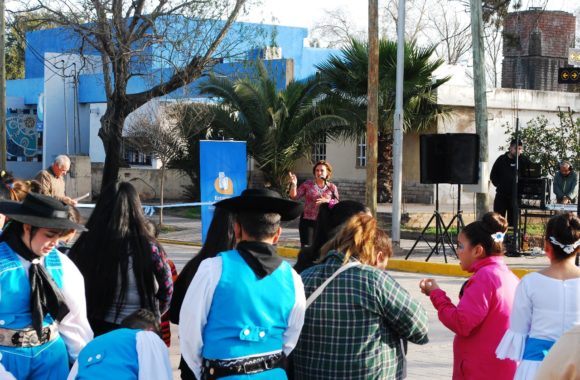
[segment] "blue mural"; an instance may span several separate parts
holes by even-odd
[[[42,162],[42,126],[38,124],[37,113],[36,109],[8,109],[7,116],[7,161],[17,161]]]

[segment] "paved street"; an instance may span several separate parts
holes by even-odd
[[[408,363],[408,379],[450,379],[452,368],[452,344],[453,334],[439,322],[435,311],[427,297],[421,294],[418,285],[419,280],[426,275],[400,272],[391,272],[395,279],[415,297],[419,300],[426,309],[429,315],[430,329],[429,335],[430,341],[427,345],[421,346],[409,344]],[[170,257],[175,263],[179,271],[192,255],[198,251],[197,247],[166,244],[164,246]],[[451,296],[455,299],[465,278],[437,276],[433,276]],[[177,339],[177,327],[172,324],[172,338],[171,359],[174,370],[174,378],[179,379],[177,368],[179,361],[179,347]]]

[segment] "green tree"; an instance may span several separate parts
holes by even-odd
[[[345,126],[340,133],[343,137],[353,139],[366,133],[366,119],[368,72],[368,47],[366,43],[353,39],[350,45],[342,49],[340,54],[334,55],[326,62],[319,65],[321,80],[328,83],[330,90],[327,102],[338,110],[346,106],[353,115],[357,115],[356,122]],[[445,115],[450,110],[437,104],[436,89],[450,78],[435,79],[432,73],[445,62],[441,59],[431,60],[435,47],[420,48],[413,42],[406,42],[404,52],[405,60],[403,93],[404,131],[419,131],[429,128],[437,117]],[[396,65],[397,47],[396,42],[383,39],[379,43],[379,131],[378,152],[378,202],[392,201],[392,131],[395,108]]]
[[[544,175],[549,175],[553,176],[558,169],[558,162],[565,159],[570,161],[575,168],[580,167],[580,117],[575,117],[576,112],[569,110],[558,112],[559,123],[550,123],[545,116],[539,116],[528,122],[526,127],[519,129],[521,141],[524,143],[524,154],[529,157],[532,162],[536,162],[540,164]],[[510,141],[515,138],[515,127],[508,123],[504,125],[507,138],[506,148]]]
[[[325,85],[314,77],[303,82],[291,81],[284,90],[278,91],[274,80],[270,77],[262,61],[257,64],[256,77],[239,78],[234,80],[222,77],[212,76],[200,89],[202,93],[219,99],[219,104],[212,107],[213,117],[212,126],[213,136],[220,130],[224,137],[247,141],[247,153],[255,159],[257,166],[263,173],[270,187],[282,191],[287,183],[287,175],[299,159],[309,155],[315,142],[323,135],[332,135],[335,129],[348,123],[347,118],[335,113],[325,105],[321,96],[326,89]]]

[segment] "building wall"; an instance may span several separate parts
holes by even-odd
[[[45,104],[44,123],[43,166],[50,164],[58,154],[76,155],[81,154],[88,155],[89,137],[89,130],[85,118],[81,122],[81,118],[86,116],[84,112],[81,117],[80,106],[78,99],[78,86],[74,79],[73,67],[80,67],[80,58],[77,54],[69,55],[47,53],[45,57],[47,61],[45,68],[44,93]],[[52,75],[51,65],[62,64],[63,60],[65,65],[64,78],[59,75]]]
[[[129,182],[134,186],[141,196],[141,200],[158,200],[160,195],[160,187],[161,171],[147,167],[134,167],[130,168],[120,168],[119,173],[120,181]],[[189,178],[178,170],[172,169],[168,169],[165,174],[164,191],[164,196],[165,200],[180,200],[184,199],[184,187],[191,184]],[[100,191],[102,176],[103,164],[97,163],[91,163],[91,181],[92,197],[96,196]]]
[[[560,11],[546,11],[541,9],[509,13],[504,23],[504,32],[502,76],[502,88],[517,88],[558,91],[571,91],[573,86],[558,84],[558,68],[567,66],[568,48],[574,47],[576,28],[576,21],[574,15]]]
[[[559,123],[558,108],[580,110],[580,94],[562,92],[504,89],[496,89],[487,93],[488,115],[488,159],[483,170],[482,187],[492,201],[496,190],[488,181],[491,168],[497,157],[506,151],[501,149],[507,146],[506,124],[514,125],[518,116],[520,125],[524,129],[527,122],[541,115],[545,116],[550,123]],[[438,122],[437,127],[421,133],[476,133],[475,122],[473,88],[469,86],[446,85],[438,89],[438,103],[452,107],[453,113]],[[420,133],[405,133],[403,140],[403,182],[402,201],[406,203],[435,203],[435,185],[420,183]],[[342,181],[355,191],[359,191],[359,200],[364,198],[366,172],[364,168],[355,168],[353,162],[357,145],[353,142],[327,142],[327,158],[334,167],[334,181],[338,184]],[[441,204],[453,205],[457,203],[457,185],[439,184],[439,199]],[[475,202],[475,186],[464,186],[462,188],[462,208]],[[311,163],[304,161],[296,167],[300,178],[311,178]]]

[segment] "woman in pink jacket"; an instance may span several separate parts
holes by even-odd
[[[495,350],[508,327],[515,291],[519,281],[503,262],[503,238],[508,225],[507,221],[497,213],[486,213],[481,220],[471,223],[463,229],[458,238],[458,254],[461,268],[474,274],[466,281],[459,294],[460,299],[457,307],[433,279],[423,279],[420,283],[421,291],[430,297],[432,303],[437,310],[440,321],[456,334],[454,341],[454,356],[453,379],[512,380],[516,370],[516,361],[496,359]]]

